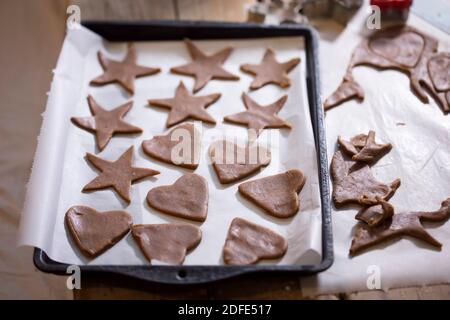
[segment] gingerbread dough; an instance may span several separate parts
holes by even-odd
[[[173,223],[169,224],[162,224],[134,225],[132,228],[132,235],[147,259],[151,262],[153,260],[157,260],[165,263],[178,265],[183,263],[187,252],[193,250],[200,243],[202,236],[201,230],[196,226],[185,224],[178,224]]]
[[[236,124],[246,125],[251,130],[253,130],[252,135],[258,137],[264,128],[292,128],[289,123],[277,116],[278,113],[284,105],[287,100],[287,95],[282,96],[280,99],[268,105],[264,106],[258,104],[245,93],[242,93],[242,99],[247,110],[243,112],[224,117],[224,120]]]
[[[381,156],[388,152],[392,149],[392,144],[377,144],[375,141],[375,131],[370,130],[367,136],[365,135],[358,135],[352,138],[350,142],[343,140],[339,135],[338,141],[342,150],[347,154],[352,157],[352,160],[356,161],[360,161],[370,163],[377,159]]]
[[[207,218],[208,204],[208,186],[206,180],[197,174],[190,173],[182,176],[172,185],[156,187],[150,190],[147,195],[147,203],[152,207],[164,213],[186,219],[203,222]]]
[[[131,94],[134,94],[134,84],[135,78],[156,74],[156,73],[160,72],[160,68],[143,67],[136,64],[136,50],[133,44],[129,44],[127,53],[123,61],[117,61],[106,58],[99,50],[98,55],[98,59],[104,71],[104,73],[91,81],[90,84],[95,85],[103,85],[113,83],[118,83],[127,91]]]
[[[352,69],[357,66],[364,65],[370,66],[380,69],[395,69],[406,73],[410,78],[412,91],[425,103],[429,102],[427,90],[446,114],[450,112],[450,82],[449,78],[450,68],[450,57],[448,53],[437,53],[438,47],[438,40],[425,35],[412,27],[404,26],[395,26],[377,32],[362,41],[354,51],[345,76],[340,86],[324,103],[325,111],[347,100],[356,97],[362,100],[364,96],[363,90],[352,77]]]
[[[67,212],[65,216],[65,222],[72,237],[82,253],[89,258],[93,258],[101,254],[114,245],[128,233],[132,224],[132,218],[130,214],[125,211],[114,211],[100,212],[92,208],[85,206],[72,206]]]
[[[355,219],[364,222],[371,227],[379,225],[386,220],[390,219],[394,214],[394,209],[392,205],[379,197],[376,197],[376,200],[380,203],[360,210],[355,217]]]
[[[290,86],[290,80],[287,74],[300,63],[300,58],[295,58],[285,62],[281,63],[278,62],[275,57],[275,54],[272,49],[267,49],[264,55],[262,62],[259,64],[245,64],[241,66],[241,70],[245,72],[249,73],[255,76],[255,78],[250,85],[250,89],[255,90],[260,88],[267,84],[271,84],[270,83],[278,85],[283,88],[286,88]]]
[[[296,214],[300,208],[299,194],[305,183],[306,179],[304,175],[300,170],[293,169],[283,173],[254,180],[240,184],[238,188],[239,192],[246,198],[258,206],[262,208],[269,214],[278,218],[289,218]]]
[[[271,160],[271,154],[267,149],[259,146],[249,146],[241,147],[230,141],[220,140],[213,143],[210,147],[209,152],[212,162],[213,167],[218,177],[219,181],[223,184],[234,182],[244,178],[258,171],[269,164]]]
[[[384,200],[390,199],[400,185],[400,179],[394,180],[391,184],[387,185],[376,180],[372,174],[370,167],[366,164],[359,164],[349,160],[345,160],[341,151],[337,151],[333,157],[331,165],[331,172],[333,184],[333,200],[336,207],[350,203],[354,203],[362,205],[371,205],[379,203],[376,199],[377,196]]]
[[[267,228],[250,222],[240,218],[235,218],[231,223],[223,250],[223,257],[225,264],[232,265],[245,265],[254,264],[263,259],[274,259],[282,257],[286,253],[288,245],[287,241],[282,236]]]
[[[188,49],[190,55],[193,61],[187,64],[180,66],[171,68],[170,71],[178,74],[192,76],[195,78],[195,83],[193,93],[197,92],[205,86],[211,79],[232,80],[239,80],[239,77],[225,70],[222,66],[231,53],[233,49],[228,47],[212,55],[207,55],[201,51],[189,40],[185,40],[185,43]]]
[[[359,225],[352,242],[350,250],[350,255],[353,256],[359,254],[364,250],[382,242],[399,237],[408,236],[421,240],[439,249],[442,247],[442,244],[428,233],[420,223],[424,221],[434,222],[447,221],[450,217],[450,198],[448,198],[444,201],[443,201],[439,210],[432,212],[411,212],[394,214],[392,218],[387,220],[379,226],[371,227],[365,224]]]
[[[109,111],[104,109],[95,101],[93,97],[89,95],[88,98],[88,103],[93,116],[89,117],[71,117],[72,122],[81,128],[95,133],[97,146],[100,150],[104,149],[112,137],[116,133],[141,133],[143,129],[132,125],[124,121],[123,118],[132,107],[132,102],[129,102]]]
[[[111,187],[126,201],[130,202],[130,196],[131,184],[143,178],[159,174],[160,172],[155,170],[144,168],[133,167],[132,164],[134,149],[133,145],[122,154],[116,161],[108,161],[98,157],[90,153],[85,154],[87,161],[97,168],[101,173],[84,187],[82,191],[93,191]]]
[[[143,140],[142,145],[143,151],[148,155],[161,161],[189,169],[195,169],[198,167],[199,163],[201,147],[201,135],[193,123],[184,123],[173,128],[165,135],[156,136],[149,140]],[[180,152],[178,149],[180,145],[185,146]]]
[[[204,110],[220,98],[221,94],[217,93],[204,96],[194,96],[190,94],[182,82],[181,81],[176,90],[175,97],[166,99],[154,99],[148,100],[149,104],[170,109],[170,111],[166,126],[170,127],[183,121],[189,118],[192,118],[214,124],[217,122]]]

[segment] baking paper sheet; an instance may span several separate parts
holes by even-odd
[[[328,111],[326,115],[326,124],[329,162],[336,148],[338,134],[347,139],[359,133],[366,133],[371,129],[376,131],[376,140],[392,143],[393,149],[373,167],[374,176],[383,182],[390,182],[397,178],[401,178],[401,186],[390,201],[394,205],[396,212],[434,210],[438,209],[442,201],[450,196],[450,115],[445,115],[432,98],[429,104],[422,103],[410,90],[409,78],[402,73],[392,70],[380,71],[367,67],[358,67],[354,69],[355,80],[363,87],[366,96],[363,103],[352,100]],[[335,261],[330,269],[316,276],[302,279],[302,288],[307,295],[343,292],[362,291],[379,288],[385,289],[409,286],[446,283],[450,282],[450,221],[425,225],[428,232],[443,244],[441,253],[428,245],[410,238],[384,243],[353,258],[348,257],[357,208],[345,210],[333,210],[332,216],[333,226]],[[322,102],[334,91],[341,81],[353,50],[363,37],[362,30],[367,12],[363,8],[355,18],[344,30],[338,24],[331,22],[323,22],[318,26],[321,35],[320,56],[322,87]],[[413,15],[409,19],[408,24],[440,40],[440,51],[450,51],[450,36]]]
[[[139,65],[160,67],[162,72],[154,76],[141,78],[136,81],[135,95],[130,97],[116,84],[93,88],[87,83],[103,71],[97,60],[97,51],[101,50],[114,59],[122,59],[126,51],[126,43],[107,43],[87,29],[82,28],[68,32],[55,73],[36,155],[21,227],[19,244],[42,248],[53,260],[71,264],[100,264],[131,265],[148,263],[129,234],[112,248],[95,259],[89,261],[83,257],[68,236],[64,223],[64,214],[72,205],[87,205],[102,211],[123,208],[132,214],[134,223],[192,222],[172,217],[148,207],[145,199],[148,191],[153,187],[171,184],[184,173],[190,171],[156,161],[146,156],[141,149],[142,141],[164,133],[168,110],[148,106],[147,99],[172,98],[181,79],[191,91],[194,78],[169,74],[170,67],[183,64],[191,60],[182,41],[136,43]],[[210,54],[230,45],[235,49],[225,64],[225,68],[241,77],[241,81],[212,81],[197,94],[223,93],[221,99],[207,110],[217,120],[217,126],[204,125],[200,167],[194,172],[206,178],[209,186],[209,207],[207,220],[199,225],[203,235],[200,245],[186,257],[185,265],[222,265],[221,255],[228,228],[233,218],[241,217],[270,228],[286,237],[289,245],[288,253],[280,260],[270,263],[285,264],[318,264],[321,259],[321,217],[317,162],[308,104],[305,77],[305,56],[303,39],[298,37],[215,41],[195,41],[201,49]],[[299,56],[302,61],[290,74],[292,85],[286,90],[270,85],[249,94],[263,106],[273,102],[288,93],[289,98],[279,115],[294,125],[292,130],[266,130],[258,141],[269,141],[272,154],[271,164],[252,179],[280,173],[292,168],[299,168],[305,172],[307,181],[300,195],[301,212],[293,218],[285,220],[272,218],[237,194],[238,182],[227,187],[220,184],[209,162],[206,149],[225,132],[230,137],[237,137],[244,143],[247,136],[246,128],[223,123],[222,117],[245,110],[240,96],[248,87],[253,78],[239,71],[239,66],[244,63],[258,63],[268,46],[274,49],[280,62]],[[135,104],[124,120],[145,129],[142,135],[114,137],[99,155],[107,160],[115,160],[131,145],[135,146],[135,166],[152,168],[160,171],[161,175],[133,184],[130,205],[125,204],[111,189],[83,194],[80,189],[98,174],[84,159],[86,152],[96,153],[94,135],[71,124],[70,116],[90,116],[86,96],[91,93],[98,103],[106,108],[111,109],[132,99]]]

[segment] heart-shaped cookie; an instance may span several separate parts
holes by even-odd
[[[270,163],[271,159],[270,151],[265,148],[259,146],[251,146],[241,147],[230,141],[220,140],[213,143],[210,147],[209,152],[212,162],[214,168],[219,180],[222,184],[231,183],[246,177],[266,166]]]
[[[150,190],[147,195],[147,201],[150,206],[164,213],[179,217],[196,221],[203,221],[206,219],[208,208],[208,188],[206,180],[197,174],[190,173],[182,176],[172,185],[156,187]]]
[[[190,169],[195,169],[198,167],[199,163],[201,147],[201,135],[193,123],[184,123],[170,130],[167,134],[153,137],[152,139],[143,141],[142,146],[144,152],[148,155],[161,161]]]
[[[424,49],[425,41],[422,35],[412,31],[398,31],[396,28],[391,30],[388,30],[375,36],[370,39],[369,44],[370,49],[375,53],[387,59],[404,67],[409,68],[416,66]]]
[[[306,179],[304,175],[300,170],[293,169],[283,173],[243,183],[239,185],[238,189],[240,193],[254,203],[267,211],[267,213],[275,217],[282,218],[288,218],[296,214],[299,210],[300,204],[298,195],[305,183]]]
[[[114,211],[100,212],[92,208],[85,206],[72,206],[67,212],[65,216],[65,222],[75,242],[83,254],[89,258],[93,258],[99,255],[117,243],[123,237],[128,233],[132,224],[132,218],[130,214],[125,211]]]
[[[201,230],[196,226],[185,224],[150,224],[146,225],[134,225],[132,228],[132,234],[145,256],[150,262],[154,259],[163,262],[171,264],[182,264],[185,258],[187,252],[195,248],[200,242],[202,237]]]
[[[441,92],[450,90],[450,53],[440,53],[429,59],[428,64],[428,71],[431,79],[436,90]]]
[[[235,218],[231,223],[223,250],[223,257],[225,264],[234,265],[241,265],[254,264],[263,259],[273,259],[282,257],[286,253],[288,245],[286,240],[280,235],[269,229],[240,218]]]

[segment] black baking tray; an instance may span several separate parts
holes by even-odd
[[[164,266],[142,265],[119,266],[115,265],[94,265],[80,266],[81,272],[98,273],[113,273],[132,277],[151,282],[175,284],[189,284],[210,282],[250,273],[292,273],[298,275],[307,275],[317,273],[325,270],[333,264],[333,244],[331,218],[329,180],[325,132],[324,127],[324,115],[320,98],[320,88],[318,58],[318,43],[315,31],[309,27],[294,25],[271,26],[254,24],[228,23],[189,21],[148,21],[116,22],[84,21],[83,25],[109,41],[124,41],[181,40],[185,38],[196,39],[225,39],[275,37],[300,36],[305,39],[306,63],[306,79],[311,118],[317,152],[322,213],[322,261],[316,265],[285,265],[217,266]],[[35,248],[33,260],[37,268],[45,272],[57,274],[67,274],[67,264],[59,263],[50,259],[43,250]]]

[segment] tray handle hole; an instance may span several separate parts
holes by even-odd
[[[177,277],[183,279],[187,277],[187,273],[186,270],[182,269],[183,270],[179,270],[177,274]]]

